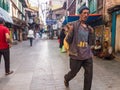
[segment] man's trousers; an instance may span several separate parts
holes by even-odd
[[[90,59],[84,60],[76,60],[70,59],[70,69],[72,69],[68,72],[69,73],[64,76],[66,77],[64,77],[67,82],[68,82],[72,79],[74,78],[81,68],[82,67],[83,67],[85,72],[84,73],[84,89],[82,90],[91,90],[92,81],[93,71],[93,61],[91,57]]]
[[[4,59],[5,65],[5,73],[8,73],[10,70],[10,54],[9,47],[8,49],[4,49],[0,50],[0,63],[1,61],[1,60],[2,54]]]

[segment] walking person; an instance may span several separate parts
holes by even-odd
[[[64,48],[63,42],[66,35],[65,34],[65,27],[63,27],[60,33],[60,45],[59,45],[61,52],[65,52],[66,51],[62,49]]]
[[[73,79],[79,71],[81,68],[82,67],[83,67],[85,72],[84,73],[84,89],[82,90],[91,90],[92,81],[93,73],[93,63],[92,56],[93,56],[90,45],[93,44],[94,39],[93,36],[93,30],[90,26],[86,24],[86,21],[89,15],[89,8],[85,6],[82,6],[79,11],[80,15],[80,19],[78,21],[72,22],[69,26],[69,31],[65,39],[66,39],[66,40],[69,45],[69,49],[70,63],[70,70],[64,77],[64,83],[66,87],[69,87],[69,81]]]
[[[10,71],[10,50],[9,50],[12,44],[12,42],[10,38],[10,33],[8,28],[4,26],[4,20],[1,16],[0,19],[0,62],[1,60],[2,54],[4,59],[5,65],[5,75],[8,75],[13,73],[13,71]]]
[[[34,31],[31,29],[29,29],[28,33],[28,37],[30,42],[30,46],[32,46],[33,42],[34,35]]]

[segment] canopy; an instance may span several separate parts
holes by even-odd
[[[70,16],[66,16],[64,22],[63,20],[63,25],[65,25],[70,22],[74,21],[79,20],[80,17],[77,15],[72,15]],[[98,18],[102,15],[98,14],[90,14],[87,20],[88,25],[89,24],[93,24],[90,22],[94,22],[98,19],[100,19]],[[94,23],[94,25],[95,25],[95,24]]]
[[[11,17],[9,16],[8,12],[3,9],[0,7],[0,17],[2,17],[5,21],[6,22],[13,23],[13,21]]]

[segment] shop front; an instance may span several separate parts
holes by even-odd
[[[21,40],[26,40],[27,38],[27,33],[26,29],[27,25],[26,22],[15,17],[13,17],[14,24],[13,27],[13,34],[12,32],[14,40],[23,41]]]
[[[105,26],[101,25],[100,26],[96,26],[94,27],[95,35],[95,40],[100,40],[101,43],[103,40],[103,30],[104,32],[103,27]]]
[[[120,14],[118,14],[116,18],[117,19],[116,22],[116,33],[115,46],[115,50],[116,52],[120,52],[120,35],[119,37],[120,33]]]
[[[112,14],[112,36],[111,34],[112,38],[111,36],[111,42],[112,46],[114,49],[116,53],[120,52],[120,38],[119,40],[120,36],[119,37],[120,33],[120,5],[118,5],[112,8],[108,9],[109,13]]]

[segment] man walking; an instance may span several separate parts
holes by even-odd
[[[89,15],[89,8],[85,6],[81,7],[79,11],[80,15],[80,19],[78,21],[72,22],[69,26],[69,30],[68,34],[65,39],[69,44],[69,48],[70,64],[70,69],[71,69],[64,77],[64,83],[66,87],[69,87],[69,81],[74,78],[79,71],[81,67],[83,67],[85,71],[84,74],[84,89],[82,90],[91,90],[92,80],[93,73],[93,69],[92,52],[90,46],[93,42],[93,38],[91,38],[92,36],[93,30],[90,26],[86,24],[86,21]]]
[[[34,31],[31,29],[29,29],[28,33],[28,37],[30,41],[30,46],[32,46],[33,42],[34,35]]]
[[[9,47],[11,47],[12,42],[10,38],[10,33],[8,29],[8,28],[3,25],[4,23],[4,19],[0,17],[0,60],[1,62],[1,57],[3,54],[5,65],[5,75],[8,75],[13,73],[13,71],[10,71],[10,54]]]

